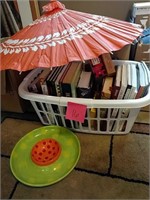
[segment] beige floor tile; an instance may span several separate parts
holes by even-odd
[[[1,199],[8,199],[15,185],[16,181],[16,180],[12,174],[9,166],[9,159],[7,158],[1,158]]]
[[[148,111],[150,111],[150,105],[144,107],[142,107],[141,110]]]
[[[137,179],[142,180],[149,181],[149,136],[147,135],[133,134],[129,134],[125,136],[115,136],[113,142],[113,154],[112,159],[113,157],[112,165],[112,169],[111,173],[114,174],[124,177],[132,179]]]
[[[1,153],[5,155],[10,155],[16,143],[26,134],[36,128],[38,128],[42,126],[41,123],[37,122],[20,120],[11,119],[7,118],[8,119],[5,119],[1,126],[1,138],[2,142],[1,147]]]
[[[148,134],[146,135],[150,134],[150,126],[147,124],[145,124],[135,123],[130,132],[133,133],[131,132],[143,134]]]
[[[99,172],[106,173],[108,172],[109,162],[109,153],[111,136],[94,135],[88,134],[77,134],[78,137],[81,145],[81,154],[80,159],[77,165],[77,167],[88,169]]]
[[[13,196],[13,199],[148,199],[149,191],[149,187],[145,185],[136,183],[132,183],[124,181],[125,180],[114,179],[107,177],[102,177],[98,175],[94,174],[90,174],[83,172],[79,172],[74,170],[65,178],[59,182],[53,185],[47,187],[41,188],[34,188],[28,187],[22,184],[19,184]]]
[[[150,124],[150,112],[143,112],[141,111],[138,115],[135,122],[141,123],[145,123]]]

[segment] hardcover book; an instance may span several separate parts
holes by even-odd
[[[131,79],[132,81],[131,76],[131,72],[130,65],[126,66],[128,65],[123,65],[122,71],[123,71],[122,81],[124,85],[126,88],[125,93],[123,97],[123,99],[129,99],[130,92],[131,88]]]
[[[106,76],[107,74],[107,72],[103,62],[101,58],[99,57],[96,58],[92,59],[91,58],[90,62],[92,66],[92,71],[95,76],[95,78],[97,78],[101,76]]]
[[[56,92],[57,96],[61,96],[62,94],[60,84],[61,78],[63,78],[63,77],[66,73],[69,66],[68,64],[67,64],[63,66],[61,71],[58,76],[55,82],[55,84]]]
[[[112,89],[113,81],[113,77],[110,77],[108,76],[104,78],[102,90],[101,95],[101,99],[105,99],[106,100],[111,98]],[[106,108],[101,108],[100,111],[100,117],[103,118],[101,119],[106,118],[108,111],[108,109]],[[100,130],[104,131],[106,130],[106,126],[107,126],[106,120],[102,120],[100,123]]]
[[[49,91],[47,85],[46,80],[51,71],[51,69],[49,68],[44,69],[43,71],[39,76],[39,81],[41,88],[43,94],[48,95],[49,95]]]
[[[123,97],[124,97],[127,86],[127,82],[125,77],[127,77],[126,71],[125,68],[128,67],[123,65],[118,67],[121,68],[121,77],[118,78],[120,78],[119,80],[120,84],[120,88],[118,94],[117,99],[123,99]],[[116,118],[118,114],[119,109],[118,108],[114,108],[112,111],[111,116],[112,118]],[[112,120],[110,123],[110,130],[113,130],[113,126],[114,127],[116,123],[115,124]]]
[[[123,80],[125,87],[126,85],[126,91],[124,96],[123,99],[134,99],[136,96],[138,90],[137,81],[137,73],[136,64],[130,64],[127,66],[128,65],[123,65],[123,73],[122,82]],[[129,113],[129,109],[123,109],[121,113],[121,118],[125,118],[128,117]],[[126,122],[127,121],[124,120],[120,121],[119,126],[119,131],[123,130],[123,128]],[[113,128],[114,131],[116,128],[116,122]]]
[[[139,62],[137,67],[138,73],[138,83],[139,87],[136,97],[135,97],[136,99],[139,98],[143,97],[147,92],[149,84],[149,76],[148,76],[146,71],[144,65],[140,63]]]
[[[54,82],[59,72],[60,68],[61,67],[55,67],[49,77],[48,77],[46,82],[49,90],[50,91],[50,95],[52,96],[56,96],[56,90],[55,92]]]
[[[147,85],[145,89],[145,91],[143,95],[143,96],[147,95],[148,91],[148,87],[150,86],[150,69],[148,69],[148,66],[144,63],[146,62],[142,62],[142,64],[144,68],[145,72],[147,76]]]
[[[41,94],[42,93],[40,85],[39,78],[40,73],[36,76],[38,77],[34,77],[36,78],[29,84],[28,88],[29,92],[37,93]]]
[[[146,63],[142,61],[141,64],[142,62],[143,67],[144,67],[147,74],[148,80],[148,84],[150,84],[150,70],[146,64],[144,64]]]
[[[101,55],[104,65],[106,69],[108,77],[109,76],[114,75],[116,73],[115,66],[112,61],[112,59],[110,55],[110,53],[106,53]]]
[[[125,94],[124,93],[123,99],[129,99],[134,98],[134,91],[136,90],[137,84],[137,75],[136,68],[134,68],[131,64],[127,64],[129,65],[126,65],[126,72],[127,82]],[[124,74],[123,79],[125,76]]]
[[[91,98],[92,96],[92,72],[82,71],[81,74],[77,87],[77,97],[82,98]]]
[[[61,83],[61,85],[62,95],[66,97],[76,97],[76,89],[77,83],[79,79],[82,68],[82,62],[72,62],[64,78]]]
[[[121,85],[121,81],[122,75],[121,76],[122,72],[122,67],[120,66],[116,66],[116,76],[114,80],[114,83],[112,89],[112,93],[111,98],[113,99],[117,99],[120,89]]]
[[[130,70],[131,76],[131,87],[129,95],[129,98],[127,99],[135,99],[136,96],[138,91],[139,86],[138,86],[137,71],[136,64],[131,64]]]
[[[103,86],[101,94],[101,99],[110,99],[111,97],[112,89],[113,81],[113,77],[105,77],[103,82]]]

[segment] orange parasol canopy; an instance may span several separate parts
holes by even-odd
[[[25,71],[33,69],[39,67],[51,67],[60,66],[68,63],[74,61],[83,61],[98,57],[99,55],[121,49],[124,46],[131,43],[141,34],[142,30],[139,25],[115,19],[103,16],[95,15],[87,13],[80,12],[72,10],[66,9],[65,6],[58,1],[54,0],[48,4],[43,7],[44,14],[40,18],[36,20],[31,24],[21,30],[7,40],[1,44],[0,50],[1,58],[1,62],[0,66],[1,70],[10,69],[14,69],[20,71]]]

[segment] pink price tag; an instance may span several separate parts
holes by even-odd
[[[84,121],[87,107],[86,105],[74,103],[72,102],[68,102],[67,107],[66,115],[66,119],[77,121],[83,123]]]

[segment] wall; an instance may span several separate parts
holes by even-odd
[[[133,3],[138,2],[144,2],[146,1],[138,0],[122,0],[118,1],[112,0],[99,0],[95,1],[89,0],[84,0],[80,1],[78,0],[74,1],[70,0],[72,1],[65,0],[67,1],[62,1],[60,2],[64,3],[67,9],[71,9],[80,11],[85,12],[102,15],[115,18],[117,19],[126,20],[128,17],[129,12],[132,7]],[[49,2],[49,0],[43,1],[38,1],[39,3],[40,11],[42,11],[42,6]]]

